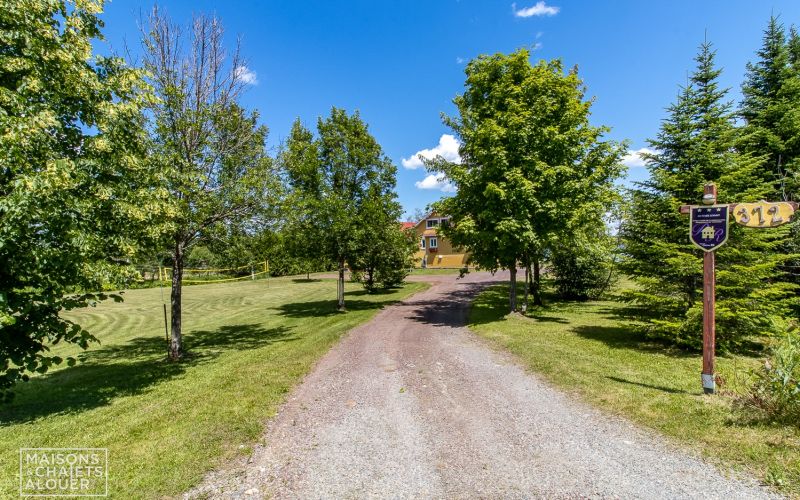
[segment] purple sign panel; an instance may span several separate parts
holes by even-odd
[[[691,208],[690,217],[690,238],[691,242],[701,249],[707,252],[713,251],[725,243],[728,238],[728,229],[729,213],[727,205],[714,205],[710,206],[697,206]]]

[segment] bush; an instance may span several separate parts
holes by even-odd
[[[369,293],[373,293],[379,288],[388,289],[401,285],[413,266],[413,256],[417,243],[416,235],[410,231],[401,231],[396,227],[396,223],[392,222],[389,226],[383,228],[381,233],[373,237],[365,239],[365,244],[354,257],[351,263],[351,280],[360,282]]]
[[[599,297],[608,287],[612,281],[613,262],[611,250],[604,240],[595,243],[589,242],[573,242],[558,248],[553,251],[551,260],[552,272],[557,293],[562,299],[571,300],[586,300]]]
[[[769,356],[759,370],[753,372],[754,381],[748,392],[740,401],[746,406],[759,412],[769,420],[796,425],[800,425],[800,338],[797,334],[797,325],[793,325],[788,331],[786,336],[779,340],[770,350]]]

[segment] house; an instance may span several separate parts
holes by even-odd
[[[702,231],[700,236],[704,239],[714,239],[715,233],[715,229],[711,226],[706,226]]]
[[[468,254],[463,250],[452,246],[449,240],[440,235],[438,230],[443,224],[447,224],[448,219],[434,212],[430,214],[415,225],[411,223],[418,238],[419,248],[415,255],[415,267],[445,268],[461,268],[467,265]]]

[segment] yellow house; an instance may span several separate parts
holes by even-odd
[[[448,218],[433,212],[415,225],[414,230],[417,235],[419,248],[415,255],[415,266],[431,268],[461,268],[467,265],[468,254],[462,249],[453,247],[449,240],[441,236],[438,230],[443,224],[447,224]]]

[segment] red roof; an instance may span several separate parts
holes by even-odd
[[[404,230],[409,229],[416,227],[417,224],[414,222],[403,222],[401,223],[403,231]]]

